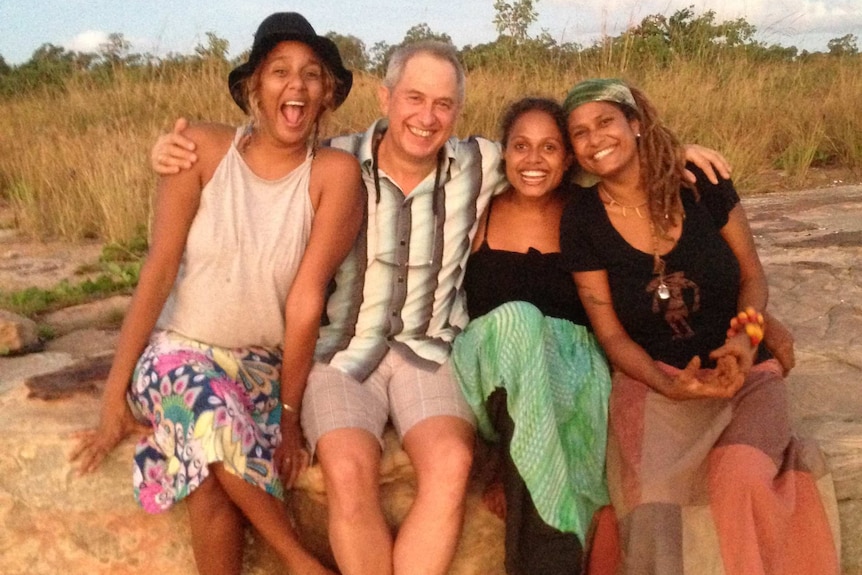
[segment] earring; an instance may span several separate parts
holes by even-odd
[[[638,139],[642,136],[641,135],[638,131],[638,133],[636,133],[636,139]]]

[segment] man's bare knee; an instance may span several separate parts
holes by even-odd
[[[378,489],[380,453],[379,443],[371,434],[364,430],[351,428],[331,431],[323,436],[317,443],[317,456],[323,472],[325,484],[331,505],[354,506],[371,495],[375,497]]]
[[[474,434],[472,426],[461,418],[442,416],[421,422],[412,428],[404,437],[404,447],[410,457],[417,475],[420,490],[430,489],[434,491],[452,491],[459,492],[465,489],[473,459]]]

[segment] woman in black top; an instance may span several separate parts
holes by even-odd
[[[561,220],[561,248],[595,332],[614,369],[610,401],[607,466],[609,492],[619,524],[623,574],[724,573],[728,575],[837,574],[836,539],[828,521],[837,510],[828,472],[816,446],[799,441],[791,434],[782,368],[761,346],[768,287],[744,211],[729,179],[712,184],[699,177],[696,187],[684,181],[681,148],[672,133],[659,122],[654,107],[641,92],[616,79],[597,79],[578,83],[566,98],[569,134],[579,166],[599,179],[597,185],[574,194]]]

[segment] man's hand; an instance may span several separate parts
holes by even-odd
[[[169,175],[178,173],[184,169],[189,169],[197,160],[197,156],[194,152],[195,148],[195,143],[182,135],[188,125],[188,120],[179,117],[176,121],[172,132],[161,135],[157,140],[151,151],[151,168],[160,175]]]
[[[695,144],[688,144],[683,146],[684,150],[685,160],[694,164],[703,171],[710,182],[714,184],[718,184],[718,178],[717,173],[724,179],[729,179],[731,171],[728,161],[717,151]],[[691,171],[685,170],[685,179],[692,184],[696,182],[696,177]]]

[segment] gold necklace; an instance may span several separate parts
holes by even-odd
[[[621,210],[623,217],[628,217],[628,210],[632,210],[640,219],[644,219],[647,217],[640,210],[649,203],[645,201],[640,204],[632,206],[627,206],[620,203],[608,192],[604,188],[600,183],[598,188],[600,193],[609,201],[605,204],[608,206],[617,206]]]

